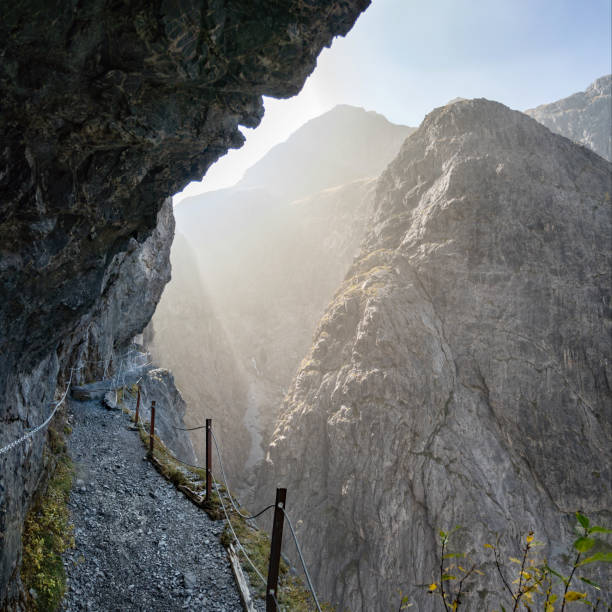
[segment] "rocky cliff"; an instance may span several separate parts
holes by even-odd
[[[153,233],[164,199],[201,175],[221,155],[244,142],[237,126],[257,126],[263,113],[262,94],[284,97],[295,94],[315,65],[317,54],[339,34],[346,34],[369,0],[295,1],[284,3],[244,0],[201,2],[120,3],[94,0],[76,4],[67,0],[50,3],[33,1],[4,6],[0,29],[0,198],[0,398],[1,445],[6,444],[43,419],[57,384],[64,385],[70,368],[78,362],[79,346],[91,344],[84,321],[93,317],[120,277],[115,273],[121,259],[136,251]],[[0,459],[0,605],[18,594],[21,522],[42,469],[43,435]],[[108,343],[91,349],[103,362],[110,360],[109,345],[120,350],[123,333],[110,334]],[[125,335],[137,334],[144,323],[140,320],[124,328]],[[136,307],[143,296],[133,293],[126,301]]]
[[[579,92],[553,103],[541,105],[525,112],[553,131],[569,138],[576,142],[587,146],[609,161],[612,161],[612,75],[607,75],[598,79],[583,92]]]
[[[264,456],[261,444],[269,435],[283,397],[301,360],[310,345],[317,322],[358,251],[371,212],[375,179],[399,150],[404,139],[414,128],[392,124],[382,116],[356,107],[340,106],[307,123],[247,172],[244,180],[232,188],[191,198],[175,206],[178,229],[186,242],[173,246],[172,261],[175,272],[152,321],[153,341],[148,345],[158,363],[172,369],[189,406],[188,417],[195,423],[212,416],[221,428],[233,485],[240,489],[250,475],[248,469]]]
[[[341,609],[382,611],[397,603],[398,588],[408,594],[419,610],[434,610],[437,603],[417,586],[429,583],[434,573],[437,529],[459,524],[467,527],[455,545],[482,560],[483,543],[503,532],[513,541],[531,528],[550,545],[544,553],[556,560],[571,537],[571,513],[578,509],[604,520],[609,520],[611,467],[610,442],[612,417],[611,309],[612,166],[596,154],[552,133],[532,119],[492,101],[458,101],[429,114],[378,182],[374,216],[361,252],[319,324],[312,349],[293,380],[261,474],[261,492],[280,485],[288,486],[288,506],[318,589]],[[467,610],[498,608],[494,569],[473,592]]]

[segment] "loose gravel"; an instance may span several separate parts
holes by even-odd
[[[73,434],[68,438],[68,447],[77,471],[69,505],[75,530],[76,548],[65,552],[64,559],[68,582],[67,592],[61,609],[65,611],[157,611],[190,610],[217,612],[233,612],[243,609],[226,552],[220,541],[223,521],[213,521],[163,478],[146,459],[145,450],[136,431],[131,430],[128,416],[118,411],[109,411],[96,401],[81,402],[71,401]]]

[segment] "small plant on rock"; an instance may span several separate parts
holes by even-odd
[[[462,552],[449,552],[448,547],[450,535],[462,527],[457,526],[449,532],[439,531],[439,537],[441,546],[439,572],[436,580],[428,586],[428,593],[439,595],[447,612],[454,611],[460,607],[470,583],[470,579],[475,574],[483,574],[476,567],[475,563],[460,560],[466,558],[466,554]]]
[[[582,574],[582,567],[597,562],[611,563],[612,557],[609,546],[596,538],[594,534],[610,534],[612,530],[591,524],[587,517],[577,511],[577,538],[572,545],[574,560],[567,576],[552,568],[547,561],[536,556],[535,549],[544,545],[536,540],[532,530],[527,534],[521,544],[521,553],[519,557],[509,557],[510,566],[515,568],[515,576],[506,566],[502,557],[499,536],[494,544],[485,544],[485,548],[492,551],[496,569],[510,602],[500,606],[501,612],[524,610],[531,612],[538,610],[545,612],[565,612],[571,602],[582,604],[597,610],[603,604],[609,612],[611,608],[598,597],[591,602],[588,598],[587,586],[596,594],[602,590],[596,582]],[[440,597],[445,612],[457,611],[464,603],[471,586],[470,580],[477,574],[484,575],[475,563],[463,561],[466,557],[466,553],[449,551],[448,547],[450,535],[461,528],[456,527],[449,532],[440,531],[440,563],[436,578],[427,587],[429,593]],[[584,591],[575,585],[578,580],[586,587]],[[402,604],[408,601],[404,598]]]

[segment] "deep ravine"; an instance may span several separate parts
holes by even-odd
[[[73,432],[67,443],[75,468],[75,482],[69,503],[75,530],[76,547],[63,556],[69,584],[61,610],[147,611],[198,610],[234,612],[243,609],[226,552],[220,541],[223,521],[212,521],[205,512],[196,507],[159,474],[146,459],[146,452],[136,431],[131,429],[128,417],[120,411],[109,411],[98,401],[79,402],[72,400],[70,404]]]

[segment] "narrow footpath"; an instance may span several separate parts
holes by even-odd
[[[65,553],[64,560],[68,581],[67,591],[61,609],[65,611],[154,611],[193,610],[209,612],[233,612],[243,610],[226,552],[220,541],[223,521],[213,521],[163,478],[145,458],[146,452],[136,431],[131,430],[129,417],[120,411],[109,411],[98,401],[81,402],[70,400],[73,432],[68,438],[68,448],[74,463],[76,475],[69,505],[72,514],[76,547]]]

